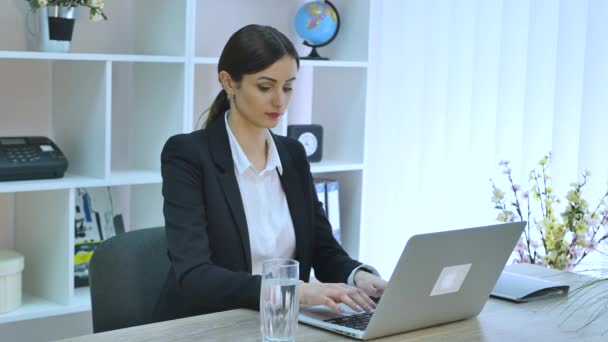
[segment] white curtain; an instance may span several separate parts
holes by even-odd
[[[557,194],[563,198],[571,182],[577,181],[585,168],[593,172],[584,194],[592,206],[607,189],[608,163],[605,153],[608,141],[608,0],[372,0],[368,110],[366,129],[366,161],[360,259],[377,267],[383,276],[389,277],[406,242],[413,234],[496,223],[497,213],[491,202],[490,178],[506,189],[506,178],[498,164],[499,160],[510,160],[515,181],[526,188],[529,170],[549,151],[554,156],[550,171]]]

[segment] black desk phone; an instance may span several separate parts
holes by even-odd
[[[68,166],[67,159],[57,146],[47,137],[34,136],[36,137],[0,137],[0,181],[29,180],[35,179],[62,178]]]

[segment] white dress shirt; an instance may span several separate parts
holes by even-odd
[[[228,125],[227,114],[225,116],[227,131],[235,169],[235,173],[243,203],[249,234],[249,239],[251,251],[252,269],[252,274],[261,274],[262,262],[267,259],[284,258],[293,259],[295,255],[295,233],[285,194],[283,190],[278,173],[282,174],[283,168],[275,145],[270,132],[266,129],[266,142],[268,149],[268,155],[265,168],[260,171],[256,170],[245,154]]]
[[[263,170],[258,171],[249,160],[228,125],[229,110],[224,116],[237,180],[244,208],[248,228],[252,265],[252,274],[259,275],[262,271],[262,262],[267,259],[273,259],[282,258],[293,259],[295,255],[295,233],[285,194],[280,181],[279,174],[282,174],[283,170],[276,146],[269,130],[266,130],[266,143],[268,150],[266,166]],[[354,286],[354,275],[359,268],[363,267],[378,276],[378,272],[372,267],[367,265],[362,265],[351,272],[347,281],[349,285]]]

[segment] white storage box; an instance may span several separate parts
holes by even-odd
[[[22,273],[24,266],[24,259],[22,255],[16,252],[8,250],[0,250],[0,314],[16,309],[21,305],[22,295]]]

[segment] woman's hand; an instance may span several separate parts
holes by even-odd
[[[364,291],[368,296],[373,297],[380,297],[383,293],[387,285],[387,281],[386,281],[372,273],[359,269],[355,274],[353,279],[356,287]]]
[[[366,311],[371,313],[377,307],[373,300],[362,290],[345,284],[335,283],[299,283],[299,290],[300,304],[307,305],[324,305],[340,313],[345,312],[337,303],[344,303],[352,309],[358,312]]]

